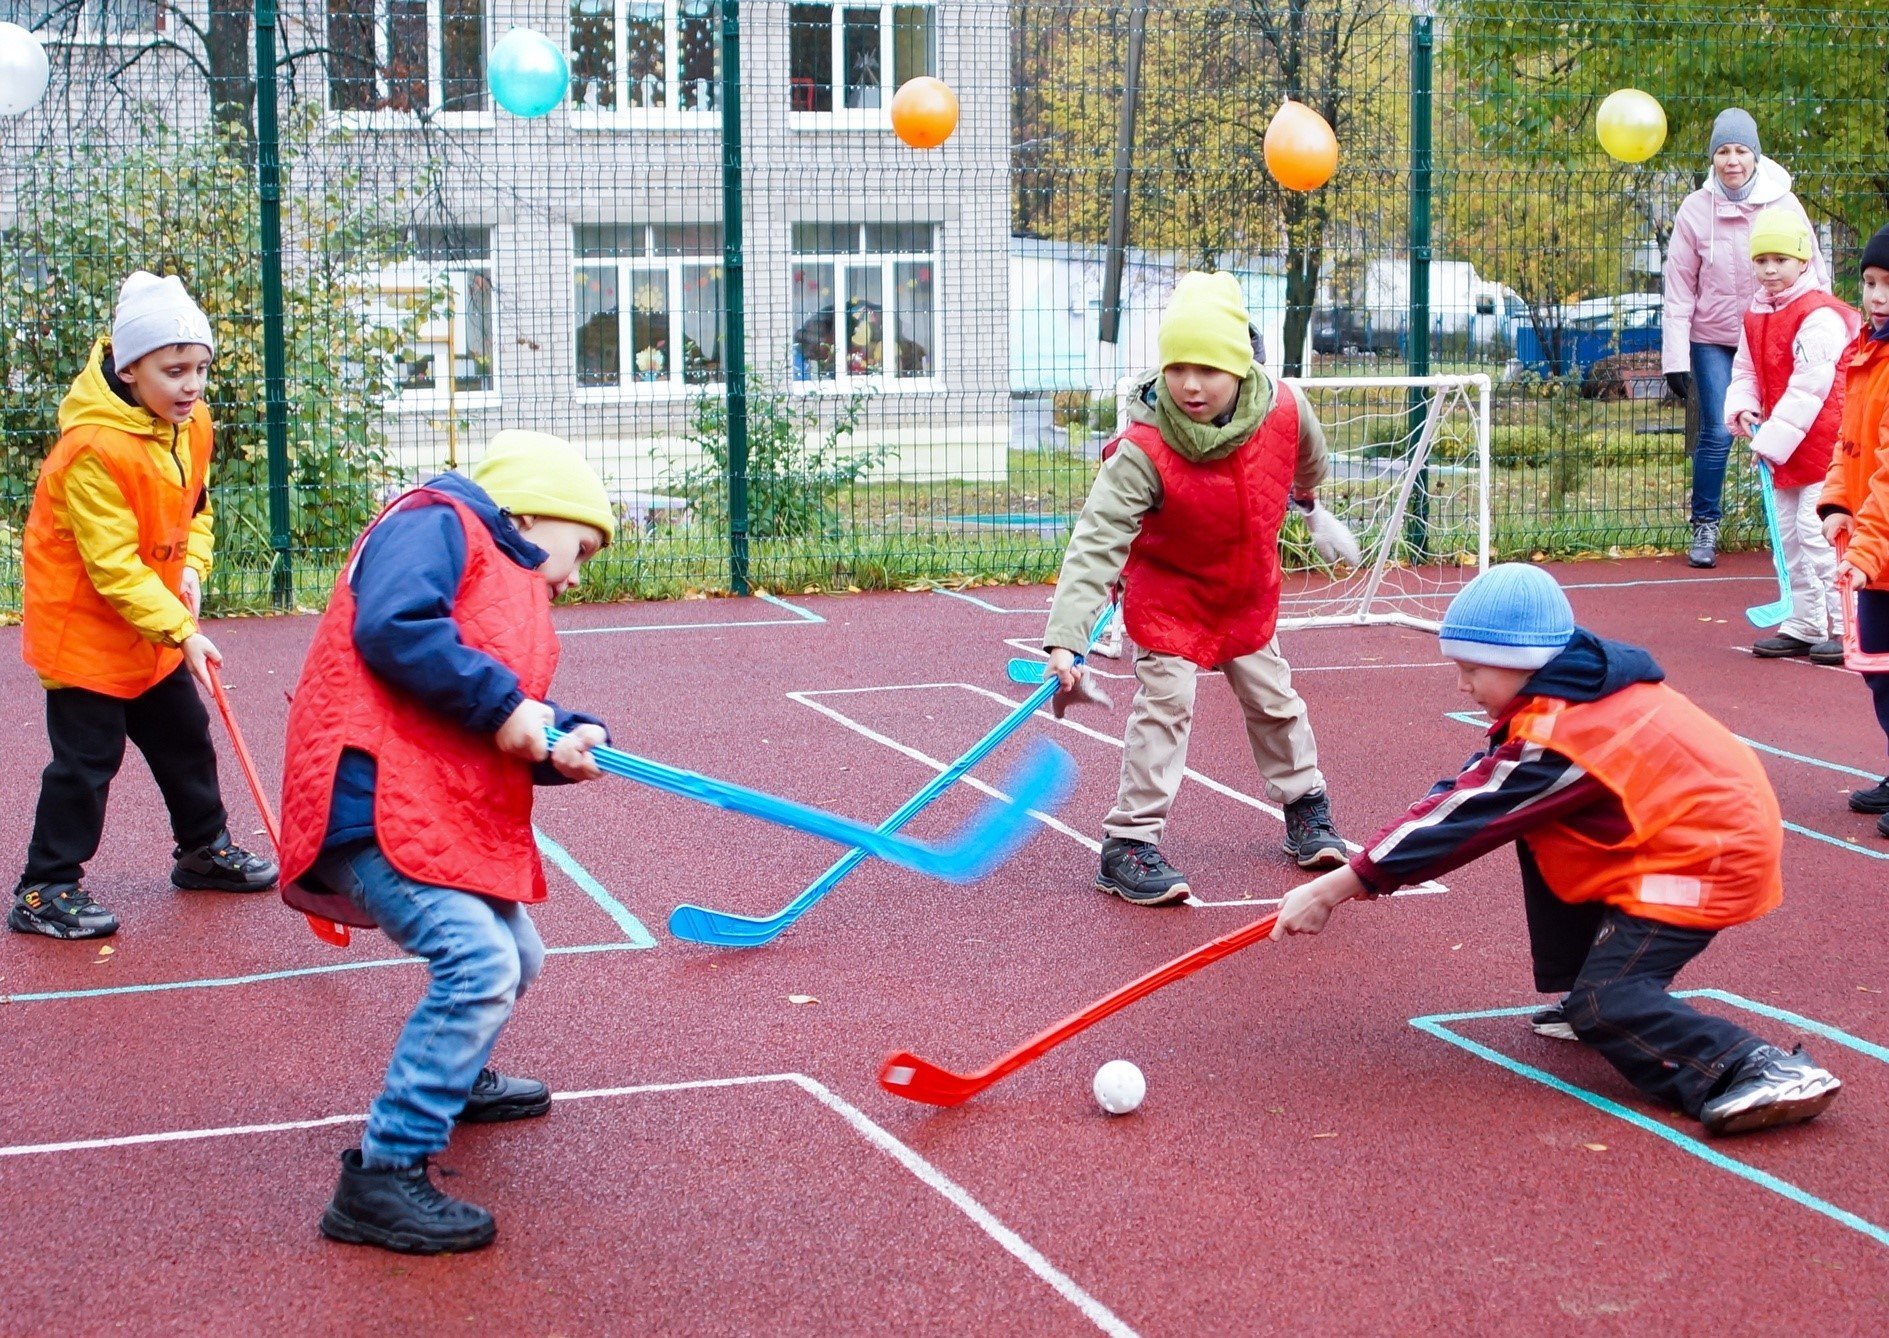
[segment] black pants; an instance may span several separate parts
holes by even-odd
[[[1714,932],[1678,927],[1634,916],[1599,903],[1567,904],[1550,893],[1525,845],[1518,845],[1536,986],[1542,992],[1567,993],[1567,1017],[1579,1038],[1599,1051],[1639,1091],[1695,1117],[1728,1071],[1763,1041],[1729,1020],[1702,1013],[1666,992],[1675,975],[1713,940]]]
[[[1859,646],[1864,652],[1875,653],[1889,651],[1889,591],[1871,588],[1857,592],[1857,630]],[[1889,674],[1872,673],[1861,675],[1873,696],[1875,715],[1885,737],[1889,740]]]
[[[228,823],[218,784],[216,754],[210,737],[208,715],[187,669],[182,667],[135,699],[121,699],[78,688],[59,688],[47,692],[46,723],[53,758],[44,771],[23,883],[76,883],[100,846],[109,787],[120,768],[128,739],[143,753],[169,810],[172,831],[180,854],[208,845]]]

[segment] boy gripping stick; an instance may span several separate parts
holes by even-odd
[[[1274,381],[1254,359],[1242,291],[1231,274],[1188,273],[1181,278],[1159,328],[1161,371],[1146,378],[1129,397],[1129,426],[1109,447],[1073,533],[1060,573],[1045,636],[1050,668],[1068,691],[1086,671],[1074,662],[1111,584],[1124,584],[1123,624],[1135,645],[1138,688],[1127,725],[1118,800],[1106,819],[1097,888],[1144,906],[1181,901],[1191,888],[1157,848],[1184,771],[1198,670],[1221,668],[1243,710],[1250,747],[1271,797],[1285,806],[1285,852],[1307,869],[1343,863],[1345,847],[1333,825],[1311,727],[1274,636],[1282,579],[1276,540],[1289,499],[1308,504],[1327,469],[1323,432],[1300,391]]]
[[[108,793],[129,739],[144,755],[166,804],[176,845],[171,882],[179,888],[253,893],[274,885],[277,866],[230,841],[206,710],[195,686],[222,657],[198,626],[202,581],[212,564],[213,532],[206,488],[213,429],[202,396],[215,345],[209,322],[178,279],[137,271],[122,286],[109,337],[100,337],[59,410],[61,437],[40,470],[24,538],[23,657],[47,689],[46,724],[53,757],[43,776],[27,860],[8,918],[9,929],[64,939],[90,939],[115,934],[119,920],[82,887],[84,868],[100,845]]]
[[[1794,208],[1773,205],[1754,217],[1749,245],[1759,286],[1746,313],[1725,404],[1726,425],[1734,436],[1749,437],[1755,465],[1772,468],[1784,565],[1790,576],[1793,611],[1776,634],[1757,640],[1752,653],[1759,658],[1806,657],[1820,664],[1842,664],[1842,605],[1834,581],[1837,558],[1817,516],[1822,487],[1837,437],[1845,391],[1836,363],[1858,329],[1861,318],[1852,307],[1819,288],[1811,262],[1817,251],[1807,220]]]
[[[1841,1084],[1802,1052],[1785,1053],[1725,1019],[1699,1012],[1666,992],[1667,984],[1722,931],[1775,909],[1781,899],[1781,817],[1764,771],[1750,748],[1663,681],[1663,672],[1644,649],[1603,640],[1575,626],[1571,608],[1552,576],[1527,564],[1501,564],[1474,579],[1452,602],[1441,629],[1441,651],[1458,665],[1460,687],[1492,720],[1487,749],[1377,835],[1351,863],[1290,892],[1271,936],[1320,932],[1334,907],[1353,897],[1380,895],[1446,872],[1512,840],[1517,844],[1536,988],[1567,997],[1530,1019],[1538,1033],[1593,1045],[1639,1090],[1700,1120],[1711,1134],[1725,1134],[1809,1120],[1830,1104]]]
[[[1861,256],[1863,309],[1868,322],[1841,358],[1846,380],[1846,394],[1836,450],[1824,484],[1818,511],[1823,518],[1824,534],[1833,544],[1846,545],[1837,579],[1847,579],[1857,588],[1857,638],[1863,652],[1889,652],[1889,226],[1870,238]],[[1889,778],[1878,785],[1851,793],[1849,804],[1853,811],[1878,814],[1877,832],[1889,838]],[[1872,673],[1861,675],[1872,693],[1877,723],[1889,737],[1889,674]]]
[[[427,1160],[445,1148],[455,1121],[495,1122],[543,1115],[551,1103],[544,1083],[498,1075],[485,1064],[516,1000],[539,977],[545,951],[525,907],[547,896],[531,825],[532,785],[593,779],[600,774],[589,750],[609,737],[596,719],[559,709],[545,698],[559,655],[549,602],[578,583],[578,568],[612,538],[615,518],[601,481],[570,443],[538,432],[497,433],[471,477],[443,473],[390,503],[357,543],[304,664],[289,716],[282,809],[284,900],[320,917],[382,929],[398,946],[427,960],[430,986],[401,1033],[359,1148],[344,1151],[338,1188],[319,1225],[330,1238],[419,1254],[474,1249],[492,1242],[497,1230],[489,1212],[441,1193],[428,1177]],[[569,734],[548,750],[545,729],[554,725]]]

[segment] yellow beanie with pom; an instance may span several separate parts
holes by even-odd
[[[1162,369],[1178,364],[1204,365],[1244,379],[1253,362],[1247,307],[1238,279],[1230,273],[1188,272],[1181,277],[1159,324],[1158,346]]]
[[[471,479],[500,506],[515,516],[537,516],[568,520],[596,527],[604,534],[606,544],[615,534],[615,515],[603,483],[581,452],[566,439],[538,431],[507,429],[493,435],[482,458],[472,467]]]

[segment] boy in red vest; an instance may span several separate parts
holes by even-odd
[[[1750,250],[1759,286],[1746,313],[1725,405],[1726,424],[1734,436],[1748,436],[1755,463],[1772,470],[1784,564],[1790,576],[1793,611],[1776,634],[1757,640],[1752,651],[1757,658],[1807,657],[1821,664],[1842,664],[1840,597],[1834,582],[1836,558],[1816,511],[1841,421],[1844,389],[1836,363],[1861,324],[1858,312],[1819,287],[1810,263],[1816,248],[1808,222],[1797,209],[1773,205],[1753,219]]]
[[[1889,226],[1873,234],[1861,253],[1862,300],[1868,323],[1841,357],[1846,387],[1838,444],[1823,486],[1818,510],[1828,541],[1845,546],[1837,577],[1855,585],[1858,647],[1865,653],[1889,653]],[[1877,832],[1889,838],[1889,775],[1878,784],[1850,793],[1849,806],[1853,811],[1878,815]],[[1871,692],[1878,726],[1889,737],[1889,673],[1860,674]]]
[[[1129,399],[1129,426],[1109,447],[1073,533],[1060,573],[1045,636],[1050,668],[1069,692],[1083,671],[1076,663],[1090,624],[1118,579],[1124,588],[1123,624],[1136,649],[1137,692],[1127,725],[1118,800],[1106,819],[1097,888],[1142,906],[1185,900],[1190,886],[1157,848],[1185,767],[1198,670],[1221,669],[1243,710],[1250,746],[1270,797],[1284,805],[1286,853],[1307,869],[1343,863],[1345,846],[1334,827],[1307,713],[1274,636],[1283,579],[1276,541],[1289,499],[1308,505],[1327,469],[1323,432],[1300,391],[1275,380],[1254,359],[1243,293],[1232,274],[1188,273],[1181,278],[1159,327],[1160,370],[1137,386]]]
[[[1458,664],[1460,687],[1492,720],[1486,749],[1375,836],[1350,863],[1290,892],[1272,936],[1320,932],[1335,906],[1354,897],[1374,897],[1443,874],[1509,841],[1517,845],[1536,987],[1566,998],[1530,1018],[1537,1033],[1591,1044],[1641,1092],[1698,1119],[1715,1135],[1809,1120],[1830,1104],[1841,1084],[1799,1049],[1789,1054],[1723,1018],[1700,1012],[1666,992],[1672,978],[1723,930],[1757,919],[1781,903],[1781,819],[1775,797],[1756,755],[1725,728],[1663,682],[1663,672],[1648,653],[1577,629],[1566,597],[1550,575],[1528,564],[1500,564],[1476,578],[1452,602],[1440,631],[1442,653]]]
[[[323,918],[382,929],[398,946],[427,960],[431,984],[400,1036],[359,1148],[344,1151],[338,1188],[319,1225],[330,1238],[419,1254],[480,1248],[496,1237],[490,1213],[441,1193],[428,1177],[428,1159],[445,1148],[455,1121],[495,1122],[543,1115],[552,1100],[544,1083],[498,1075],[486,1062],[518,996],[539,976],[545,953],[525,906],[545,900],[546,886],[531,826],[533,785],[593,779],[600,774],[589,749],[608,738],[599,721],[558,708],[546,698],[559,654],[549,603],[578,582],[578,568],[613,537],[614,513],[599,477],[570,443],[539,432],[498,432],[470,477],[445,473],[394,500],[359,540],[315,635],[290,708],[282,806],[283,897],[290,905]],[[549,749],[545,730],[554,725],[568,735]]]
[[[210,324],[178,279],[137,271],[122,286],[109,337],[100,337],[59,410],[60,440],[41,467],[24,538],[23,657],[47,690],[46,724],[53,757],[43,776],[27,860],[8,918],[9,929],[61,939],[91,939],[115,934],[119,920],[85,891],[82,872],[100,844],[109,787],[122,763],[127,739],[142,752],[165,800],[176,845],[171,881],[178,888],[254,893],[274,885],[277,867],[230,841],[206,710],[192,680],[208,685],[208,665],[221,663],[220,653],[198,625],[202,584],[212,560],[213,532],[206,488],[213,429],[202,396],[215,345]]]

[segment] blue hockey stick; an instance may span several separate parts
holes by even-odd
[[[690,904],[679,905],[671,912],[667,927],[673,937],[721,947],[749,947],[766,945],[785,931],[837,885],[872,852],[857,847],[847,853],[782,910],[766,918],[720,912]],[[887,819],[878,830],[881,835],[893,834],[950,788],[1048,702],[1058,686],[1053,678],[1018,706],[946,770],[938,774]],[[1091,646],[1106,628],[1114,612],[1112,605],[1098,620],[1090,639]],[[1016,803],[1019,811],[1029,806],[1018,793]]]
[[[897,837],[835,814],[728,782],[719,781],[599,744],[590,752],[604,772],[717,807],[853,847],[884,860],[942,880],[961,883],[979,880],[1006,861],[1030,836],[1034,823],[1030,808],[1053,810],[1067,797],[1074,780],[1075,762],[1062,748],[1040,739],[1006,779],[1006,789],[1015,796],[1014,802],[993,801],[952,838],[937,847]],[[565,732],[547,728],[547,738],[555,745]]]
[[[1790,576],[1785,560],[1770,463],[1760,462],[1759,469],[1762,506],[1780,592],[1778,599],[1770,603],[1746,608],[1746,616],[1753,625],[1760,628],[1776,626],[1790,616],[1794,606],[1790,588]]]

